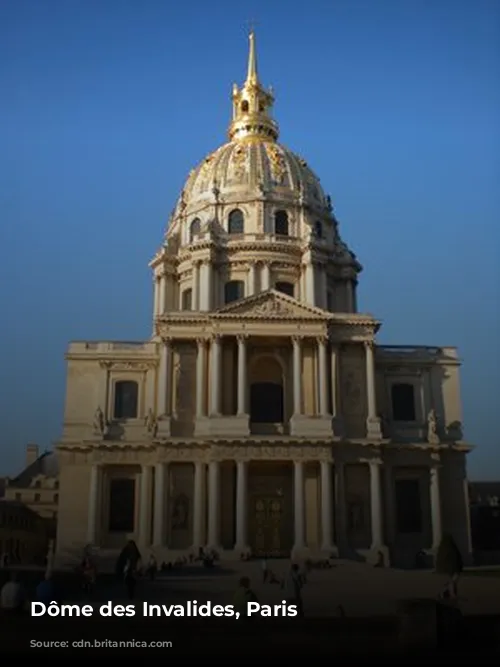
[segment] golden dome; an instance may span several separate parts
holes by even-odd
[[[329,204],[318,179],[304,160],[279,143],[263,141],[242,142],[234,141],[226,144],[207,156],[191,173],[183,191],[181,204],[186,208],[190,208],[205,199],[212,200],[215,193],[223,201],[227,199],[232,200],[244,195],[270,196],[274,195],[281,200],[290,200],[290,204],[301,198],[304,204],[314,209],[327,209]]]
[[[325,195],[318,178],[303,159],[276,141],[280,132],[277,124],[271,115],[274,98],[272,91],[264,88],[258,79],[254,32],[251,32],[247,77],[241,89],[235,83],[232,96],[233,114],[228,133],[230,141],[208,155],[200,164],[191,171],[172,216],[172,223],[180,216],[195,214],[215,201],[223,203],[264,199],[271,201],[305,206],[318,215],[328,217],[331,210],[330,198]]]

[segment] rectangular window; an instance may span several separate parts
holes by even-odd
[[[117,479],[110,480],[109,503],[109,532],[134,532],[135,504],[135,480],[129,478]]]
[[[400,534],[418,533],[422,533],[422,514],[420,490],[420,481],[417,479],[403,479],[395,481],[396,520],[397,530]]]
[[[415,421],[416,417],[414,387],[412,384],[406,383],[394,383],[391,388],[392,411],[394,421],[399,422],[410,422]]]

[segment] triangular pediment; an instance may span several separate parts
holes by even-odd
[[[317,320],[325,321],[331,318],[332,314],[319,308],[302,303],[287,295],[272,289],[231,303],[217,310],[213,315],[216,317],[232,317],[236,316],[244,318],[267,319],[280,319]]]

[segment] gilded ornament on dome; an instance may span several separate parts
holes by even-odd
[[[277,147],[273,143],[266,146],[267,155],[269,159],[271,172],[272,177],[276,184],[280,184],[283,182],[286,172],[286,167],[285,162],[283,156]]]
[[[233,180],[239,181],[243,179],[247,171],[247,159],[248,153],[246,145],[238,145],[233,151],[231,157],[230,173]]]

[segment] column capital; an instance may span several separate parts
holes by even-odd
[[[368,464],[371,467],[375,467],[383,465],[383,460],[379,457],[374,457],[372,458],[362,458],[358,460],[361,461],[359,462]]]
[[[166,346],[167,346],[171,345],[174,339],[172,336],[164,335],[161,336],[162,343]]]
[[[373,340],[366,340],[362,342],[366,350],[371,349],[369,350],[373,350],[375,346],[375,341]]]
[[[249,334],[245,333],[239,333],[241,334],[237,334],[236,338],[239,345],[245,344],[248,340],[249,338]]]
[[[299,348],[302,344],[304,337],[303,335],[294,335],[291,337],[292,343],[295,346],[299,346]]]
[[[206,346],[209,339],[207,336],[196,337],[196,342],[198,346],[198,347],[202,347]]]
[[[210,343],[214,344],[212,343],[220,344],[221,341],[223,337],[223,335],[219,333],[212,333],[209,337]]]
[[[318,345],[325,346],[328,344],[329,339],[327,335],[325,333],[324,335],[320,335],[316,337],[316,341]]]

